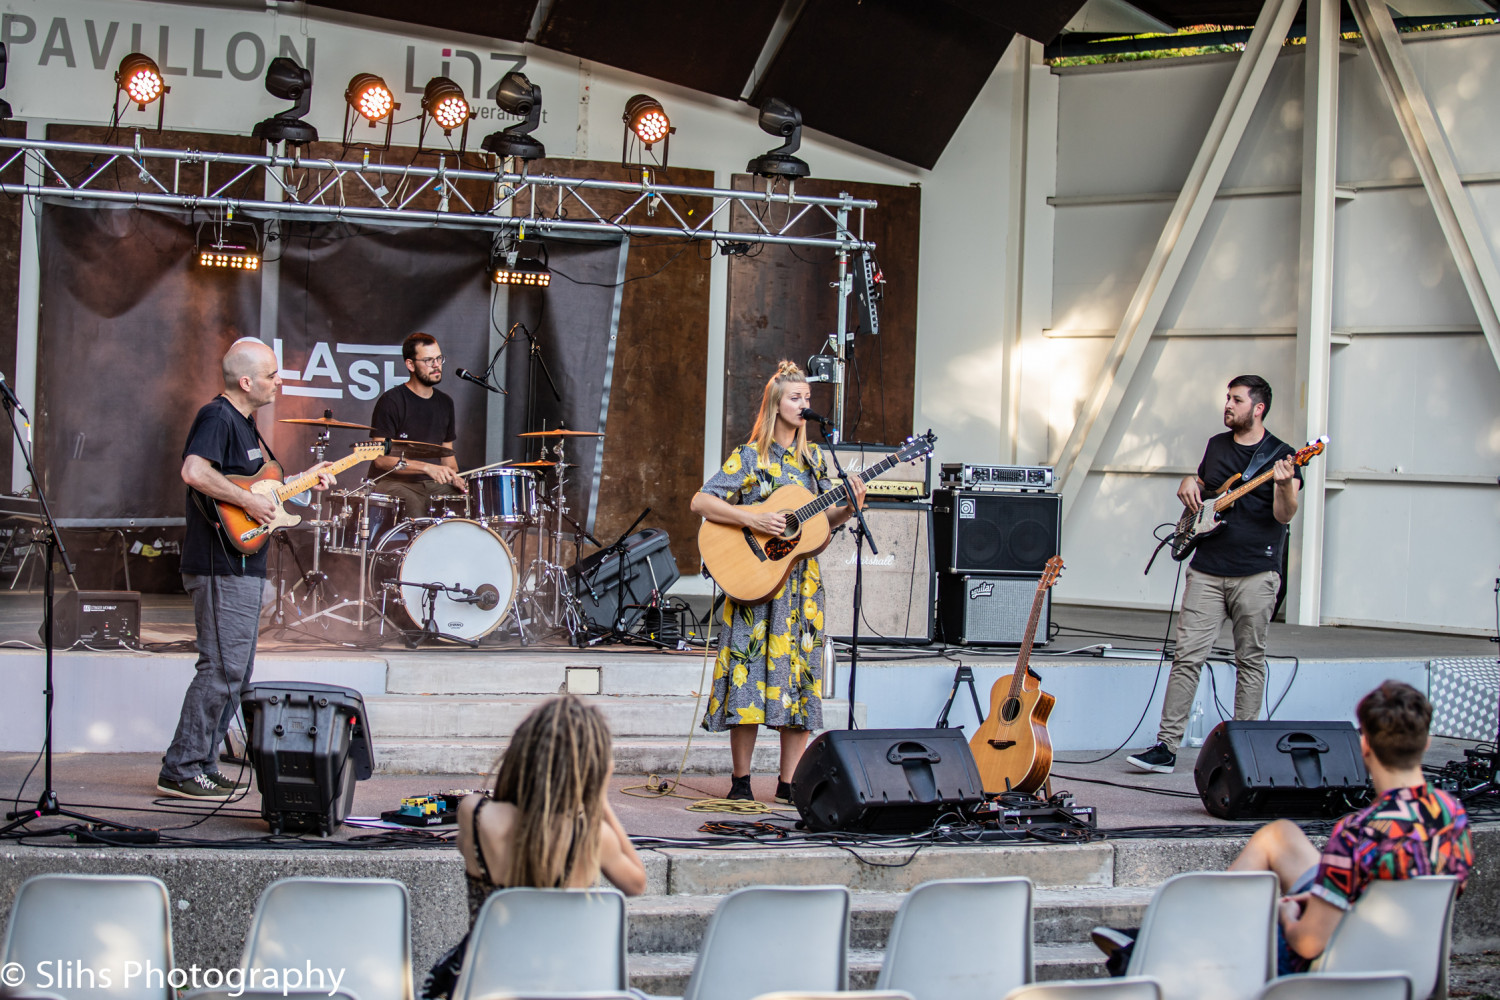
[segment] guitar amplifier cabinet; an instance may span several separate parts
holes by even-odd
[[[925,500],[931,493],[931,458],[929,454],[914,462],[901,462],[866,484],[870,499],[903,500]],[[900,447],[870,443],[844,442],[835,447],[839,462],[845,471],[853,475],[884,460]],[[837,483],[833,464],[830,458],[827,463],[829,475]]]
[[[1219,818],[1335,817],[1369,802],[1371,790],[1361,752],[1358,732],[1349,721],[1223,721],[1208,734],[1194,767],[1194,781],[1207,812]]]
[[[985,800],[980,776],[966,738],[961,729],[892,729],[888,730],[829,730],[811,741],[799,762],[792,783],[792,800],[807,827],[815,831],[841,830],[874,833],[909,833],[927,830],[943,814],[962,814]]]
[[[862,612],[859,637],[861,644],[926,644],[932,639],[934,595],[934,563],[931,539],[931,507],[927,503],[870,501],[864,514],[880,548],[879,555],[871,555],[868,545],[864,546]],[[852,640],[852,630],[855,544],[852,530],[836,531],[827,549],[817,556],[824,586],[825,633],[833,638],[845,642]]]
[[[943,573],[1001,573],[1039,574],[1049,558],[1060,553],[1061,498],[1058,494],[989,492],[940,489],[933,494],[934,524],[938,570]]]
[[[937,639],[952,645],[985,646],[1019,646],[1023,643],[1035,595],[1041,577],[1039,573],[1026,576],[987,574],[938,575]],[[1049,639],[1051,589],[1044,594],[1041,614],[1033,642],[1034,647],[1046,646]]]

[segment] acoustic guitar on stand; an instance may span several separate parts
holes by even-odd
[[[1173,560],[1182,561],[1191,554],[1203,537],[1218,529],[1223,523],[1219,515],[1245,494],[1257,488],[1274,475],[1274,464],[1252,479],[1231,490],[1231,486],[1239,474],[1230,477],[1213,496],[1205,498],[1197,512],[1185,508],[1169,540]],[[1290,457],[1294,466],[1305,466],[1312,458],[1323,453],[1329,440],[1327,434],[1307,443]]]
[[[828,507],[848,503],[844,484],[816,497],[803,487],[791,484],[776,489],[762,503],[744,505],[744,509],[775,511],[786,515],[786,528],[780,537],[763,534],[746,527],[732,526],[704,520],[697,538],[703,562],[721,590],[742,604],[754,604],[766,600],[785,584],[797,562],[824,550],[832,536],[826,513]],[[902,462],[915,460],[932,452],[935,435],[931,432],[908,438],[899,450],[857,474],[865,483]]]
[[[275,517],[265,524],[258,523],[239,506],[222,500],[214,500],[227,540],[236,550],[245,555],[255,554],[266,544],[275,530],[300,524],[301,517],[287,512],[282,505],[286,501],[311,488],[324,473],[335,475],[363,461],[369,461],[389,453],[390,442],[380,441],[355,445],[352,453],[317,471],[309,471],[288,482],[281,482],[282,470],[277,462],[268,462],[254,475],[225,475],[229,481],[251,492],[271,499],[276,505]]]
[[[1053,759],[1053,751],[1046,723],[1056,699],[1041,690],[1039,678],[1029,670],[1029,659],[1047,590],[1055,583],[1064,565],[1058,554],[1047,561],[1037,587],[1030,616],[1013,675],[996,680],[990,692],[990,711],[969,742],[985,792],[995,794],[1011,791],[1030,793],[1042,787],[1049,777]]]

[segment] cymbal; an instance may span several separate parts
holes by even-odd
[[[594,432],[564,429],[519,433],[517,436],[522,438],[545,437],[601,437],[606,435],[600,432]]]
[[[333,419],[329,417],[320,417],[318,418],[284,418],[277,421],[283,423],[303,425],[311,425],[334,428],[365,430],[374,429],[369,425],[347,422]]]
[[[560,466],[566,468],[570,468],[577,467],[576,463],[559,463],[548,460],[538,460],[535,461],[512,463],[511,468],[551,468]]]
[[[432,457],[448,457],[454,454],[453,449],[437,444],[413,440],[393,439],[389,441],[391,453],[403,457],[427,458]]]

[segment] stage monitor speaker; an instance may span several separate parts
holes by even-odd
[[[634,627],[655,588],[662,594],[681,577],[670,549],[668,532],[658,528],[649,528],[630,535],[626,540],[626,555],[624,573],[624,601],[620,600],[620,568],[617,554],[607,549],[596,552],[579,561],[567,570],[574,594],[579,600],[585,617],[601,628],[610,629],[623,602],[623,629]]]
[[[122,646],[140,648],[140,628],[141,600],[139,591],[115,591],[82,590],[56,594],[53,606],[53,649],[68,648],[82,641],[91,646]],[[45,641],[44,625],[38,629],[39,638]]]
[[[983,646],[1020,646],[1024,640],[1032,606],[1041,574],[1026,576],[985,574],[938,575],[937,639],[952,645]],[[1041,614],[1033,641],[1034,646],[1043,647],[1049,642],[1051,589],[1044,593]]]
[[[294,831],[330,834],[342,824],[351,807],[356,781],[368,779],[373,774],[374,752],[361,694],[354,689],[326,684],[284,681],[251,683],[240,701],[247,731],[247,748],[261,796],[261,811],[273,834]]]
[[[1208,734],[1194,768],[1195,783],[1207,812],[1222,819],[1339,816],[1370,801],[1371,788],[1361,753],[1359,733],[1348,721],[1223,721]]]
[[[797,766],[792,783],[792,800],[807,827],[815,831],[841,830],[874,833],[913,833],[929,829],[944,814],[962,814],[985,800],[982,783],[967,741],[961,729],[887,729],[883,730],[830,730],[818,735],[807,747]]]
[[[932,641],[934,576],[930,505],[912,502],[869,502],[864,514],[881,551],[872,556],[868,544],[864,547],[863,568],[862,616],[859,624],[860,644],[923,644]],[[828,547],[818,557],[824,588],[825,634],[844,642],[852,638],[855,543],[852,530],[836,531]]]
[[[1060,552],[1061,498],[1058,494],[1011,491],[984,492],[943,489],[934,492],[934,524],[938,571],[946,573],[1001,573],[1040,574],[1048,559]]]

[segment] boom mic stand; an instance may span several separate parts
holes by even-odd
[[[855,501],[850,486],[850,474],[843,469],[836,450],[840,435],[836,428],[830,430],[825,420],[818,420],[838,477],[844,485],[847,499],[853,510],[858,523],[853,529],[855,540],[855,571],[853,593],[853,610],[851,634],[848,724],[847,729],[852,730],[856,728],[855,712],[857,675],[859,654],[859,628],[862,606],[862,569],[863,543],[868,539],[872,555],[879,555],[878,544],[870,531],[862,509]],[[824,642],[831,641],[825,635]]]
[[[8,824],[0,828],[0,837],[43,816],[61,816],[118,830],[133,829],[119,823],[63,808],[53,784],[54,634],[53,606],[55,594],[54,561],[60,560],[65,571],[77,588],[72,562],[65,549],[58,526],[35,471],[32,452],[17,423],[17,412],[25,421],[29,432],[31,420],[8,384],[0,375],[0,393],[21,454],[24,459],[42,515],[46,539],[46,559],[44,573],[44,601],[42,631],[45,653],[44,720],[44,787],[34,809],[7,812]],[[52,830],[38,833],[55,833],[60,831]]]

